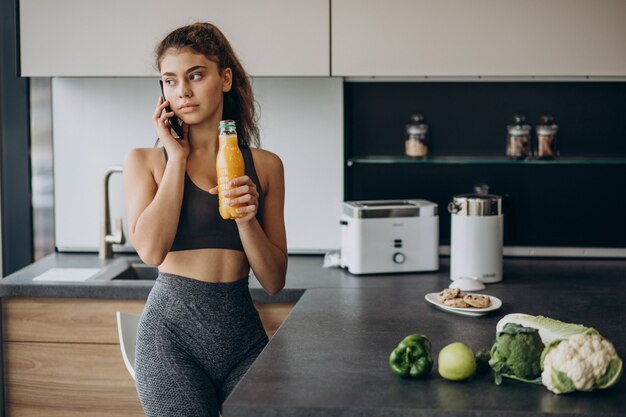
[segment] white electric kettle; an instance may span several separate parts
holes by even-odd
[[[476,277],[486,284],[502,281],[503,235],[503,225],[502,200],[500,196],[488,194],[464,194],[454,196],[448,207],[451,216],[450,279],[454,280],[462,276]]]

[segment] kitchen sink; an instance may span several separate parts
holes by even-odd
[[[158,269],[157,267],[138,262],[133,263],[129,263],[128,267],[112,278],[112,280],[156,280],[158,273]]]
[[[109,281],[116,280],[148,280],[155,281],[158,275],[158,267],[143,263],[139,258],[136,257],[132,258],[121,258],[116,260],[95,277],[90,280],[104,280]]]

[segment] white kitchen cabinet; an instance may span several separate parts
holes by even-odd
[[[626,0],[471,0],[392,0],[384,2],[353,0],[333,0],[331,5],[332,25],[332,76],[626,76]]]
[[[21,76],[143,76],[156,75],[153,52],[157,43],[170,31],[180,26],[198,21],[208,21],[217,25],[228,38],[247,71],[253,76],[328,76],[330,71],[329,30],[329,0],[292,1],[288,0],[232,0],[227,2],[214,0],[181,0],[174,2],[170,0],[19,0]]]

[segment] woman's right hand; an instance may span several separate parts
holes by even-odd
[[[156,129],[158,136],[164,147],[168,155],[168,159],[181,161],[186,163],[187,158],[189,154],[189,144],[188,137],[189,127],[184,123],[180,123],[183,130],[183,138],[179,139],[174,138],[171,133],[171,128],[168,121],[169,117],[176,117],[174,112],[166,112],[165,108],[169,105],[169,101],[162,102],[162,96],[159,96],[156,109],[152,119]]]

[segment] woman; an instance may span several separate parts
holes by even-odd
[[[284,182],[282,161],[273,153],[248,146],[258,143],[258,130],[254,114],[254,101],[250,82],[226,38],[215,26],[207,23],[197,23],[177,29],[168,35],[156,48],[156,63],[162,79],[165,103],[160,97],[152,119],[164,148],[145,148],[131,150],[124,163],[124,188],[130,240],[144,262],[159,266],[159,276],[150,294],[139,325],[136,354],[137,389],[146,416],[218,416],[222,403],[267,343],[267,338],[249,293],[248,278],[250,267],[266,292],[273,295],[284,287],[287,264],[286,242],[283,211],[284,201]],[[218,123],[223,119],[235,120],[245,164],[245,175],[232,181],[230,195],[232,205],[241,205],[238,211],[244,216],[235,220],[222,220],[218,211],[216,160],[218,148]],[[183,125],[183,139],[174,138],[168,124],[169,117],[177,117]],[[174,111],[166,112],[167,105]]]

